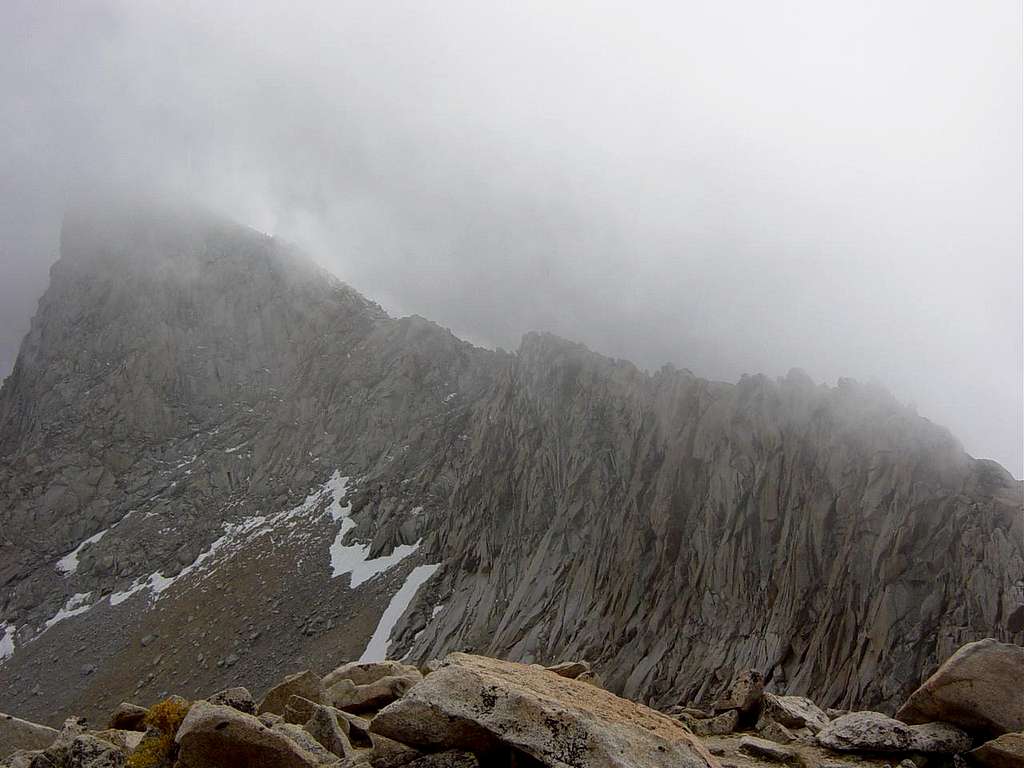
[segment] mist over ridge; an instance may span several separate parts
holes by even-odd
[[[395,315],[421,314],[478,344],[515,349],[523,332],[544,329],[655,371],[666,361],[709,378],[736,382],[743,373],[783,376],[792,367],[804,368],[815,381],[877,380],[928,418],[951,429],[972,455],[997,459],[1019,478],[1024,472],[1020,228],[1020,7],[1012,3],[924,4],[722,9],[706,4],[644,4],[627,16],[608,5],[527,3],[503,10],[456,2],[417,10],[383,2],[370,8],[315,3],[285,14],[269,2],[218,5],[103,2],[83,8],[17,1],[4,7],[3,42],[0,173],[0,376],[8,372],[56,254],[60,216],[71,198],[106,186],[161,187],[306,248],[323,265]]]

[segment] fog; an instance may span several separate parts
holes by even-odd
[[[780,375],[796,365],[824,383],[843,376],[877,381],[958,436],[972,455],[997,459],[1018,477],[1024,476],[1024,321],[1022,317],[1022,25],[1020,1],[956,2],[574,2],[288,3],[5,0],[0,18],[0,377],[9,371],[56,254],[60,215],[68,199],[112,184],[160,187],[302,245],[323,264],[395,314],[422,313],[475,343],[514,349],[524,331],[549,330],[653,369],[668,361],[707,377],[734,381],[744,372]]]

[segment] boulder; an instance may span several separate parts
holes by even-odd
[[[111,715],[108,725],[109,729],[136,731],[145,731],[146,727],[144,721],[148,711],[146,708],[127,702],[121,702]]]
[[[253,766],[274,766],[278,768],[310,768],[320,765],[316,757],[305,751],[288,735],[274,728],[269,728],[254,717],[227,706],[198,701],[190,709],[175,737],[179,750],[176,768],[249,768]]]
[[[954,726],[940,723],[932,723],[910,726],[876,711],[851,712],[838,718],[817,734],[817,740],[820,745],[838,751],[869,752],[911,752],[956,754],[970,749],[971,739],[967,734]]]
[[[371,748],[373,744],[370,731],[370,722],[367,720],[356,715],[335,709],[339,722],[354,747],[365,748]]]
[[[84,726],[78,718],[73,717],[65,720],[60,731],[52,741],[42,751],[38,758],[33,760],[33,766],[63,766],[67,760],[74,740],[85,732]]]
[[[688,724],[692,732],[699,736],[705,736],[724,735],[736,731],[739,720],[739,710],[730,710],[714,717],[703,719],[689,718]]]
[[[91,734],[110,743],[126,752],[130,752],[135,749],[142,740],[145,734],[141,731],[131,730],[109,729],[95,732]]]
[[[267,727],[271,728],[278,723],[285,722],[285,718],[283,716],[267,712],[269,713],[263,713],[258,715],[257,718],[261,723]]]
[[[35,750],[47,748],[58,737],[58,731],[50,727],[34,723],[5,714],[0,713],[0,760],[18,750]]]
[[[813,733],[817,733],[829,723],[829,718],[815,703],[806,697],[777,695],[770,693],[763,693],[761,711],[757,726],[758,730],[769,721],[773,721],[788,728],[809,728]]]
[[[347,758],[354,756],[354,751],[347,735],[348,722],[338,717],[336,709],[322,705],[314,705],[314,710],[303,727],[324,749],[338,757]]]
[[[344,680],[350,680],[356,685],[367,685],[385,677],[392,677],[396,676],[422,678],[422,674],[418,668],[396,661],[386,660],[378,662],[353,662],[342,665],[326,675],[323,679],[324,686],[329,689],[339,681]]]
[[[255,701],[248,689],[244,687],[233,687],[218,692],[211,695],[206,699],[212,704],[228,706],[247,714],[253,715],[257,714],[257,706]]]
[[[770,720],[768,721],[763,721],[758,729],[758,735],[762,738],[781,744],[789,744],[796,740],[796,737],[792,731],[779,723]]]
[[[764,678],[761,673],[750,669],[739,671],[734,677],[727,688],[712,704],[712,708],[717,712],[735,709],[745,714],[752,712],[756,709],[761,700],[764,688]]]
[[[328,704],[337,707],[339,703],[353,700],[359,696],[358,691],[359,686],[348,679],[341,679],[333,682],[331,686],[326,688],[327,694]]]
[[[914,692],[897,712],[896,718],[910,724],[938,721],[954,724],[972,733],[995,736],[1005,733],[1024,731],[1024,655],[1024,647],[1004,643],[988,638],[962,646],[948,659]]]
[[[967,754],[971,761],[986,768],[1024,768],[1024,733],[1009,733],[987,742]]]
[[[67,757],[66,768],[123,768],[126,763],[126,752],[109,742],[89,734],[82,734],[75,738],[71,744]]]
[[[482,754],[514,748],[547,766],[587,766],[593,768],[629,765],[639,768],[717,768],[717,764],[701,743],[680,723],[667,716],[593,686],[556,675],[531,666],[455,652],[447,657],[445,666],[432,673],[400,699],[379,712],[371,722],[371,732],[429,751],[462,750]]]
[[[290,696],[284,712],[284,721],[290,723],[303,725],[312,715],[316,707],[324,705],[322,705],[300,696]]]
[[[957,754],[965,752],[971,748],[973,740],[969,734],[956,726],[946,723],[933,722],[909,726],[915,735],[913,748],[915,752],[929,754]]]
[[[764,739],[751,736],[744,736],[739,740],[738,751],[751,757],[772,762],[785,763],[799,763],[799,754],[795,749]]]
[[[572,679],[578,678],[581,674],[592,671],[589,663],[585,661],[567,661],[547,667],[548,670],[553,672],[558,675]]]
[[[284,734],[305,752],[314,759],[315,763],[321,766],[338,764],[338,758],[326,749],[307,731],[301,726],[286,722],[275,725],[272,730]]]
[[[399,768],[424,755],[419,750],[397,741],[375,733],[371,734],[372,746],[369,755],[369,761],[373,768]]]
[[[262,714],[268,712],[283,715],[290,696],[299,696],[321,704],[330,703],[326,690],[319,676],[309,670],[305,670],[287,677],[268,691],[259,705],[258,712]]]
[[[336,708],[355,713],[375,711],[402,697],[415,685],[423,679],[417,672],[418,677],[408,676],[388,676],[364,685],[347,685],[348,681],[341,681],[330,689],[330,701]]]

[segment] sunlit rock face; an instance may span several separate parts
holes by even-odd
[[[124,203],[67,215],[59,259],[0,402],[0,709],[59,723],[63,713],[105,712],[121,700],[243,679],[256,690],[287,666],[329,668],[383,646],[391,656],[422,660],[460,649],[532,662],[588,658],[611,690],[655,703],[713,699],[739,668],[759,670],[771,691],[810,694],[824,706],[894,706],[960,644],[987,636],[1024,643],[1024,508],[1021,485],[996,464],[970,458],[947,432],[903,407],[880,389],[851,382],[818,387],[797,370],[779,381],[755,375],[727,385],[667,367],[653,375],[550,335],[528,334],[515,354],[477,349],[421,317],[395,319],[273,238],[186,208]]]

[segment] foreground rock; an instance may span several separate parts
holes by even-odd
[[[356,685],[348,680],[341,680],[329,689],[328,696],[330,702],[335,708],[354,713],[375,711],[402,697],[410,689],[422,679],[422,675],[415,676],[386,676],[364,685]]]
[[[1002,643],[989,638],[965,645],[958,650],[913,693],[897,713],[897,719],[910,724],[939,721],[955,724],[969,731],[995,736],[1024,729],[1024,647]]]
[[[698,719],[681,715],[678,719],[687,724],[691,731],[699,736],[723,735],[737,730],[739,719],[739,710],[731,710],[711,718]]]
[[[399,677],[412,678],[417,680],[422,679],[422,673],[416,667],[392,660],[385,660],[377,662],[353,662],[342,665],[326,675],[322,681],[325,688],[329,689],[341,680],[348,680],[357,685],[368,685],[386,677]]]
[[[1011,733],[1003,735],[976,748],[968,754],[972,761],[987,768],[1024,768],[1024,733]]]
[[[353,757],[355,753],[347,734],[350,727],[347,721],[337,715],[337,711],[332,708],[322,705],[315,705],[313,712],[304,724],[304,729],[321,745],[329,752],[341,758]]]
[[[954,726],[942,723],[930,723],[911,726],[878,712],[867,711],[845,714],[829,724],[816,735],[818,743],[828,748],[839,751],[884,752],[910,752],[955,754],[964,752],[971,747],[972,739],[968,734]]]
[[[754,670],[743,670],[736,674],[725,692],[711,705],[715,711],[722,711],[734,709],[743,714],[751,713],[761,701],[764,689],[764,676]]]
[[[298,696],[320,704],[329,703],[327,692],[320,677],[309,670],[306,670],[289,676],[268,691],[260,703],[258,710],[260,714],[271,713],[283,716],[289,700],[292,696]]]
[[[247,688],[243,687],[232,687],[218,692],[208,697],[208,701],[213,704],[228,706],[244,713],[253,715],[257,714],[257,706],[255,701]]]
[[[795,749],[763,739],[747,735],[740,740],[739,751],[744,754],[758,759],[781,763],[799,763],[799,754]]]
[[[512,747],[547,766],[600,768],[627,765],[639,768],[699,768],[718,767],[713,757],[679,722],[639,704],[627,701],[596,687],[535,667],[460,653],[448,655],[446,665],[425,678],[402,699],[382,710],[371,722],[371,732],[429,751],[464,750],[481,755]]]
[[[10,715],[0,713],[0,760],[18,750],[34,750],[46,748],[59,734],[55,729],[17,718]]]
[[[67,760],[67,768],[123,768],[126,763],[125,752],[113,744],[95,736],[84,734],[77,737],[71,744]]]
[[[592,671],[589,662],[583,661],[567,661],[546,667],[547,669],[561,676],[572,679],[576,679],[583,675]]]
[[[75,718],[68,718],[63,724],[61,729],[56,736],[32,761],[33,768],[48,768],[52,766],[64,766],[67,762],[72,746],[76,740],[85,733],[85,727]]]
[[[147,709],[143,707],[127,702],[122,702],[113,712],[109,721],[108,728],[112,729],[133,731],[137,730],[142,731],[146,730],[143,722],[147,713]]]
[[[758,724],[759,730],[766,726],[768,722],[774,722],[792,729],[807,728],[813,733],[817,733],[829,724],[829,718],[815,703],[806,697],[798,696],[780,696],[765,692],[761,701],[761,712]]]
[[[175,740],[179,748],[178,757],[174,768],[253,768],[260,766],[279,768],[310,768],[322,764],[316,757],[300,747],[289,735],[275,728],[268,728],[256,718],[230,707],[201,701],[193,705],[178,730]]]

